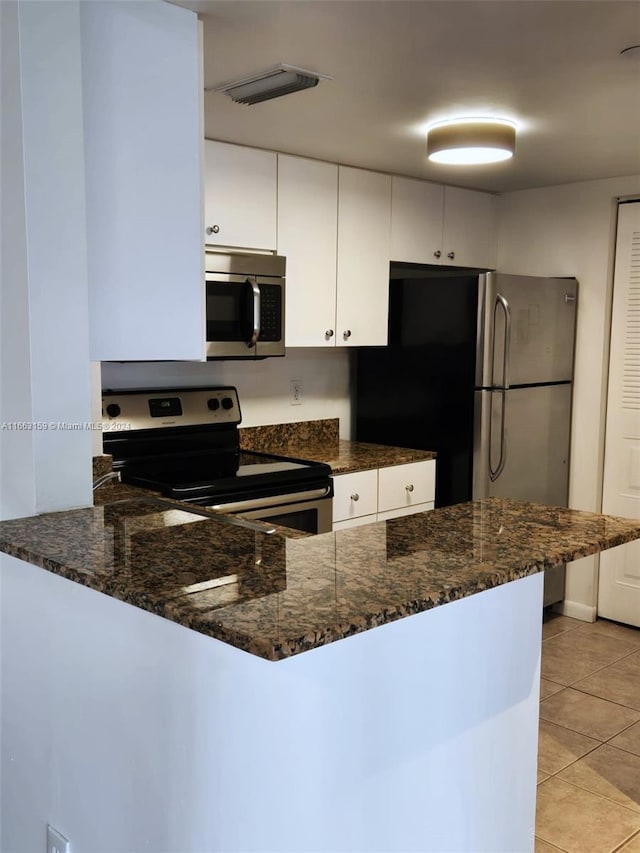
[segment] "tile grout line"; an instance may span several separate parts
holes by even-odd
[[[605,698],[596,694],[589,693],[587,690],[581,689],[575,685],[579,683],[577,681],[576,684],[567,686],[585,695],[600,699],[604,701],[610,702],[618,707],[628,710],[634,711],[640,714],[640,709],[629,706],[608,698]],[[552,698],[555,694],[551,694],[553,695],[547,698]],[[599,670],[598,673],[602,672],[602,670]],[[586,676],[587,678],[592,676]],[[606,669],[607,667],[603,668]]]
[[[534,837],[534,841],[539,840],[551,847],[558,850],[561,853],[570,853],[570,851],[567,851],[566,848],[559,847],[558,845],[548,841],[541,836],[536,834]],[[611,851],[611,853],[615,853],[615,851]]]
[[[562,782],[580,791],[589,794],[614,806],[624,809],[632,815],[640,819],[640,812],[631,809],[603,795],[564,779],[557,779]],[[618,851],[623,851],[624,846],[636,837],[640,837],[640,829],[634,829],[632,833],[624,839],[615,847],[608,850],[602,850],[601,853],[618,853]],[[539,838],[546,843],[558,847],[555,843],[533,833]],[[557,848],[565,853],[569,853],[562,848]],[[550,780],[545,780],[543,784]]]
[[[620,845],[615,848],[609,853],[618,853],[618,851],[623,851],[624,846],[628,844],[632,840],[636,838],[640,838],[640,831],[635,832],[621,843]]]
[[[582,676],[574,682],[561,685],[564,687],[570,687],[577,689],[575,686],[584,680],[602,672],[604,670],[620,662],[630,656],[640,651],[640,649],[634,649],[634,650],[625,654],[621,657],[608,663],[603,666],[596,669],[586,675]],[[545,678],[545,680],[550,681],[555,684],[560,684],[560,683],[541,674],[541,678]],[[583,690],[579,692],[587,693],[587,691]],[[548,639],[554,639],[553,637]]]
[[[572,728],[567,724],[557,722],[554,720],[549,720],[545,718],[539,712],[539,721],[547,722],[581,735],[597,740],[601,740],[601,743],[607,743],[612,739],[625,732],[640,722],[640,710],[624,705],[609,699],[582,691],[572,687],[567,689],[573,689],[585,696],[609,703],[621,709],[634,712],[639,715],[638,719],[627,725],[618,731],[603,740],[593,735],[589,735],[581,731]],[[540,707],[545,702],[560,694],[563,691],[559,691],[540,701]]]
[[[632,815],[640,816],[640,813],[606,796],[582,787],[574,782],[559,778],[559,774],[566,770],[602,746],[607,745],[631,755],[637,754],[609,742],[627,731],[640,722],[640,720],[634,721],[603,741],[550,720],[545,720],[539,715],[539,720],[585,737],[589,737],[597,743],[592,748],[562,768],[552,773],[548,773],[537,764],[537,770],[548,777],[536,785],[536,789],[551,779],[556,779],[569,785],[576,789],[592,795],[609,804],[623,808]],[[541,678],[560,688],[545,699],[540,699],[540,705],[548,699],[569,688],[586,696],[609,702],[619,708],[640,713],[640,709],[634,708],[601,696],[589,693],[585,690],[576,686],[581,681],[600,673],[630,656],[640,651],[640,647],[630,650],[619,658],[595,670],[571,684],[563,684],[541,675]],[[636,838],[640,838],[640,830],[635,830],[615,848],[602,853],[619,853],[631,841]],[[543,638],[541,644],[542,650],[546,641],[565,635],[583,626],[575,625],[558,632],[551,637]],[[535,832],[535,838],[557,849],[563,853],[568,853],[565,849],[539,835]]]
[[[615,735],[614,735],[603,743],[609,743],[613,739],[626,732],[630,729],[637,725],[640,721],[639,720],[627,726]],[[640,756],[632,751],[623,747],[616,747],[628,753]],[[618,706],[626,709],[629,706]],[[609,699],[604,701],[610,701]],[[630,710],[636,710],[635,708]]]
[[[625,809],[629,812],[635,815],[640,819],[640,811],[632,808],[608,797],[608,796],[584,787],[577,782],[565,779],[558,779],[558,781],[568,784],[580,790],[593,795],[607,802]],[[634,830],[634,834],[640,832],[640,829]],[[563,768],[563,770],[557,772],[560,773],[568,768]],[[626,839],[627,842],[630,839]]]

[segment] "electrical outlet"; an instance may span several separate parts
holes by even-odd
[[[290,380],[291,400],[291,405],[302,405],[303,401],[303,384],[301,380]]]
[[[71,853],[71,844],[69,840],[64,837],[61,833],[49,825],[47,825],[47,853]]]

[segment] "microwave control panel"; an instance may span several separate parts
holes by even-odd
[[[282,285],[260,284],[261,307],[260,311],[261,327],[259,341],[280,341],[282,337]]]

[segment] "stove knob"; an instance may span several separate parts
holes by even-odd
[[[114,418],[121,414],[121,409],[119,405],[115,403],[107,404],[106,411],[110,418]]]
[[[220,404],[218,399],[216,398],[211,398],[207,401],[207,405],[210,411],[217,411],[219,408]]]
[[[224,397],[221,402],[222,406],[225,410],[229,410],[233,408],[233,399],[230,397]]]

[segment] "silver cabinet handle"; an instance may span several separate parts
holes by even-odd
[[[254,347],[259,338],[260,330],[260,320],[261,314],[260,301],[261,293],[255,277],[248,277],[246,283],[251,287],[253,295],[253,328],[251,338],[247,343],[247,347],[250,348]]]
[[[219,234],[220,229],[219,225],[215,225],[211,226],[207,226],[206,231],[207,235],[215,234]]]
[[[455,253],[456,252],[452,251],[447,254],[447,256],[448,258],[453,260],[455,257]]]
[[[572,303],[576,302],[576,296],[572,294],[567,293],[566,295],[565,293],[564,299],[565,303]]]
[[[350,496],[350,497],[352,501],[356,502],[358,501],[360,497],[358,493],[355,493]]]
[[[435,258],[439,259],[441,256],[441,250],[437,250],[433,252]]]
[[[350,337],[352,333],[351,330],[345,330],[343,333],[343,338],[344,340],[348,340]]]
[[[334,331],[333,329],[329,329],[325,331],[325,337],[326,339],[330,339],[334,335]]]
[[[406,489],[406,491],[410,493],[414,491],[414,486],[413,484],[409,484],[405,487]]]

